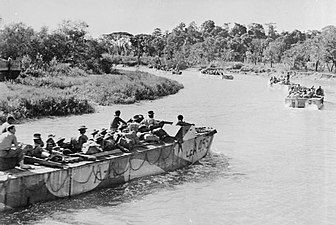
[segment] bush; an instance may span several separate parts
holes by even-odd
[[[39,88],[18,84],[6,83],[9,88],[10,92],[7,96],[1,96],[0,101],[0,120],[4,122],[6,114],[13,114],[16,119],[20,119],[37,118],[47,116],[62,116],[76,114],[91,113],[95,111],[93,107],[89,104],[88,100],[79,98],[73,93],[61,89]]]
[[[109,54],[102,54],[102,59],[101,57],[100,63],[101,69],[104,73],[109,74],[111,73],[111,70],[113,66],[113,56]]]
[[[7,114],[12,113],[17,119],[33,118],[47,116],[61,116],[94,112],[94,107],[88,102],[94,102],[100,105],[127,104],[142,100],[153,100],[168,95],[177,93],[184,86],[177,82],[165,78],[142,72],[118,71],[119,75],[94,75],[82,77],[56,76],[34,77],[19,78],[13,82],[6,82],[9,92],[0,96],[0,120],[3,120]]]
[[[243,63],[237,62],[238,63],[234,63],[232,67],[234,69],[240,69],[245,65]]]
[[[125,56],[120,59],[122,59],[121,63],[128,66],[136,66],[138,63],[137,57],[127,56]]]
[[[22,75],[23,77],[28,76],[37,77],[41,77],[45,76],[46,72],[44,70],[40,69],[35,69],[32,67],[30,67],[27,69],[23,72],[22,71]]]
[[[57,64],[53,64],[49,67],[48,72],[50,76],[65,76],[70,74],[71,68],[69,63],[55,63]]]

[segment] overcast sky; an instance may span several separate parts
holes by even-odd
[[[336,25],[336,0],[0,0],[0,18],[2,18],[0,27],[15,22],[22,22],[38,31],[43,26],[47,26],[53,31],[63,20],[68,19],[85,21],[89,26],[89,32],[92,36],[96,37],[106,33],[118,31],[125,31],[133,34],[146,33],[152,33],[155,28],[161,28],[162,31],[168,30],[170,31],[180,23],[183,22],[187,25],[194,21],[199,27],[205,20],[213,20],[215,24],[220,26],[227,22],[232,23],[236,22],[245,25],[252,23],[258,23],[263,24],[272,22],[275,23],[278,31],[291,31],[295,29],[303,31],[318,29],[319,30],[328,25]]]

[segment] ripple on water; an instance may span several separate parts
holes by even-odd
[[[77,213],[96,208],[107,208],[119,207],[123,204],[141,200],[147,196],[162,191],[166,191],[175,190],[178,186],[190,183],[205,183],[214,181],[220,178],[240,175],[230,172],[227,158],[223,154],[211,153],[206,157],[196,164],[174,171],[159,175],[151,176],[138,179],[132,181],[112,188],[108,188],[95,191],[85,194],[69,198],[60,199],[55,201],[34,204],[26,208],[13,210],[8,211],[1,213],[0,224],[37,224],[47,224],[52,222],[54,224],[77,224],[73,220]]]

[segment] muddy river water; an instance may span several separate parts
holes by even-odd
[[[321,84],[326,94],[324,109],[320,110],[312,109],[291,109],[284,106],[284,94],[282,90],[269,88],[265,77],[242,75],[235,75],[234,80],[211,79],[200,75],[198,71],[186,71],[180,76],[152,70],[159,75],[177,80],[186,87],[178,93],[158,100],[141,102],[133,105],[120,105],[109,107],[98,107],[98,112],[94,114],[56,118],[48,118],[28,122],[17,126],[17,136],[20,141],[31,143],[32,132],[39,131],[45,136],[49,133],[68,138],[77,135],[79,125],[85,125],[90,129],[108,127],[117,108],[122,112],[121,118],[127,119],[138,113],[146,114],[148,110],[154,110],[156,118],[175,121],[178,114],[184,114],[185,120],[200,126],[208,126],[216,128],[218,132],[215,137],[210,154],[198,164],[184,169],[161,175],[143,178],[114,188],[100,190],[69,199],[65,199],[39,204],[9,212],[1,213],[0,224],[7,224],[166,224],[193,224],[258,225],[265,224],[282,225],[286,224],[309,225],[336,224],[336,81],[300,80],[301,84],[308,86]]]

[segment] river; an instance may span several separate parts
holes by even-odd
[[[205,225],[209,224],[242,225],[259,225],[263,224],[282,225],[315,225],[336,224],[336,140],[335,136],[336,118],[336,83],[332,81],[304,80],[300,81],[304,86],[322,85],[326,95],[324,108],[320,110],[308,109],[291,109],[284,106],[284,94],[282,90],[269,88],[265,77],[244,75],[235,75],[234,80],[222,80],[203,77],[196,71],[184,71],[181,77],[158,71],[158,75],[177,80],[185,86],[179,93],[153,101],[147,101],[131,105],[120,105],[109,107],[98,107],[98,112],[94,114],[56,118],[48,118],[28,122],[17,126],[17,136],[20,141],[31,143],[32,132],[41,132],[45,137],[50,133],[68,138],[77,135],[79,125],[85,125],[90,129],[108,127],[115,110],[120,109],[122,118],[127,119],[138,113],[146,115],[148,110],[155,110],[155,118],[176,121],[177,114],[183,114],[186,121],[196,123],[196,125],[213,127],[217,130],[210,154],[198,164],[166,174],[139,179],[115,188],[99,190],[72,198],[36,204],[29,207],[8,212],[1,213],[0,223],[7,224],[132,224],[180,224]]]

